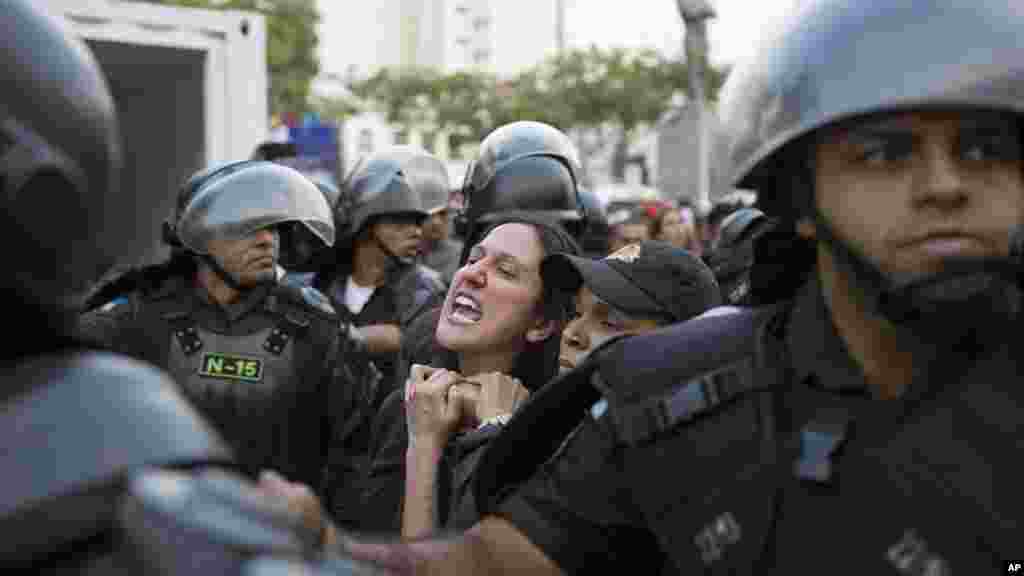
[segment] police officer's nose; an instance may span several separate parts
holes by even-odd
[[[924,161],[919,169],[922,173],[917,176],[918,182],[915,187],[914,201],[918,208],[931,208],[942,211],[953,211],[963,209],[966,205],[969,197],[961,163],[955,156],[947,142],[929,141],[925,146]]]

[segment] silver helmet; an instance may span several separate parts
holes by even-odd
[[[202,172],[189,180],[181,194],[173,227],[173,235],[182,247],[193,253],[201,255],[209,254],[209,242],[214,239],[240,239],[260,229],[295,222],[325,246],[333,246],[335,234],[332,213],[324,194],[310,180],[294,169],[275,163],[263,161],[241,161]],[[301,262],[298,256],[306,251],[282,242],[282,261],[295,265]]]
[[[1018,2],[1007,0],[914,0],[898,1],[819,0],[809,4],[772,35],[754,53],[753,58],[733,71],[723,89],[721,101],[732,185],[757,191],[770,188],[780,151],[800,137],[837,122],[867,114],[907,110],[963,108],[1024,113],[1024,44],[1019,37],[1024,25],[1024,12]]]

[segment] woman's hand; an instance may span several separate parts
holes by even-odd
[[[477,393],[476,387],[470,384],[455,371],[415,364],[411,367],[409,377],[406,382],[405,399],[406,416],[410,446],[419,443],[438,448],[443,447],[454,433],[462,427],[475,424],[477,411],[475,406]]]
[[[476,422],[485,422],[498,416],[512,414],[529,395],[529,390],[517,379],[503,373],[493,372],[477,375],[467,379],[479,386],[478,397],[476,401]]]

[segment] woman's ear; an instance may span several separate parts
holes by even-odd
[[[531,328],[527,331],[525,336],[528,343],[535,343],[542,342],[554,335],[558,327],[559,323],[554,320],[546,319],[540,316]]]

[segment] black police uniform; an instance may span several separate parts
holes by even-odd
[[[634,337],[607,351],[594,365],[595,404],[555,457],[504,500],[492,493],[486,510],[509,521],[567,573],[620,568],[638,573],[771,573],[987,574],[1020,550],[1021,501],[1013,488],[1024,476],[1018,464],[1022,440],[1019,428],[1005,421],[1021,408],[1021,388],[1009,384],[1005,375],[1019,373],[1019,361],[1008,353],[988,366],[1002,367],[1002,377],[966,377],[955,360],[928,371],[900,400],[872,400],[863,376],[836,333],[816,282],[811,282],[790,305],[766,309],[736,309],[733,313],[702,318],[656,333]]]
[[[167,370],[187,396],[226,438],[243,466],[250,470],[273,469],[292,480],[308,484],[331,502],[353,479],[357,466],[352,456],[361,451],[352,445],[368,421],[366,410],[379,376],[352,340],[338,331],[339,320],[324,296],[311,289],[280,285],[257,287],[245,293],[239,301],[224,308],[212,302],[194,286],[191,275],[168,275],[82,317],[80,331],[112,349],[150,362]]]
[[[444,286],[438,273],[418,264],[408,264],[393,268],[387,281],[377,287],[360,312],[355,314],[345,305],[345,291],[349,273],[344,272],[335,276],[318,275],[310,281],[312,286],[327,296],[343,321],[358,327],[379,324],[397,325],[403,332],[415,320],[429,309],[440,304],[444,298]],[[381,373],[381,383],[373,400],[373,405],[378,407],[386,395],[398,386],[396,373],[397,353],[380,353],[369,355],[374,364]]]

